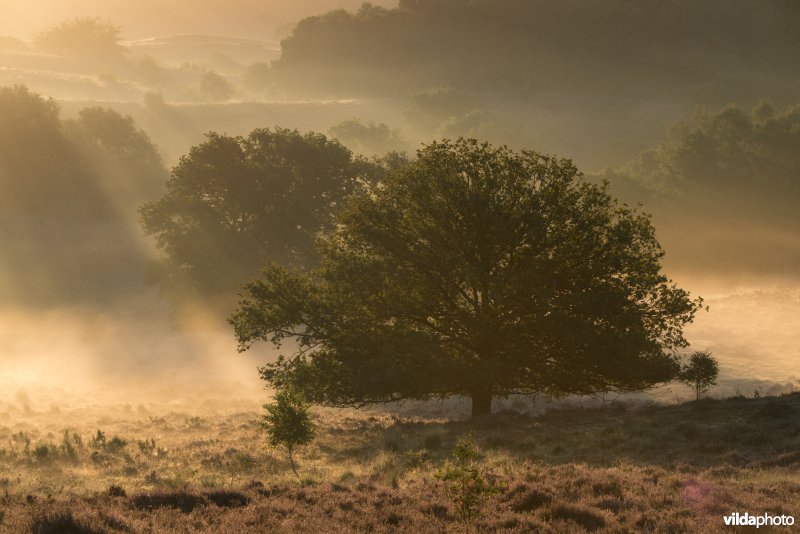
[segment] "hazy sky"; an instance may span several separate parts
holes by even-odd
[[[10,35],[26,39],[34,33],[63,20],[77,16],[96,16],[110,20],[123,28],[123,39],[134,39],[169,34],[201,33],[222,34],[272,40],[275,32],[303,17],[328,11],[337,7],[352,9],[362,4],[362,0],[338,0],[334,3],[327,0],[67,0],[2,0],[3,15],[0,19],[0,35]],[[372,0],[372,4],[390,6],[397,5],[397,0]]]

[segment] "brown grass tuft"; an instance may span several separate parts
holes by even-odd
[[[139,494],[131,498],[131,503],[133,507],[138,509],[153,510],[159,508],[172,508],[177,509],[184,513],[190,513],[195,509],[206,504],[207,500],[203,496],[183,490],[168,492],[155,492]]]
[[[549,520],[560,520],[573,522],[579,525],[589,532],[593,532],[606,526],[606,521],[604,517],[588,507],[560,504],[552,507],[545,511],[543,517]]]
[[[75,517],[71,511],[67,510],[47,510],[34,515],[30,522],[30,530],[31,534],[103,534],[102,530],[94,528],[85,522]]]

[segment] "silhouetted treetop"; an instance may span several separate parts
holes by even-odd
[[[405,93],[411,89],[448,85],[465,88],[522,91],[559,88],[574,91],[635,94],[671,91],[685,83],[715,82],[725,73],[750,71],[798,78],[794,63],[800,39],[796,30],[800,21],[800,8],[786,0],[754,2],[747,0],[642,0],[634,2],[623,0],[401,0],[397,8],[387,9],[366,3],[356,12],[338,10],[302,20],[282,43],[282,54],[275,71],[281,83],[308,92]]]
[[[770,104],[762,102],[749,111],[731,105],[717,112],[698,111],[692,119],[679,122],[671,128],[664,141],[641,153],[639,158],[618,168],[606,170],[598,176],[610,181],[613,192],[629,203],[643,202],[658,223],[661,238],[670,244],[672,261],[696,272],[727,276],[745,273],[795,277],[800,263],[800,243],[794,238],[800,231],[800,211],[797,207],[800,191],[800,107],[791,107],[779,112]]]
[[[800,107],[791,107],[779,113],[770,103],[762,102],[748,112],[732,105],[715,113],[699,110],[691,120],[679,122],[671,128],[665,141],[643,152],[638,159],[618,169],[606,171],[605,176],[630,200],[649,201],[654,205],[679,198],[684,202],[715,200],[715,204],[735,203],[738,209],[765,214],[778,212],[784,217],[797,213],[795,204],[800,192]]]
[[[0,294],[5,298],[24,298],[27,303],[77,300],[106,299],[124,295],[133,287],[140,291],[144,282],[144,257],[139,233],[136,229],[136,215],[139,204],[157,195],[166,174],[157,151],[146,133],[137,128],[131,119],[108,109],[96,108],[83,109],[75,119],[62,120],[58,104],[21,86],[0,87],[0,239],[3,243],[5,261],[0,274]]]
[[[163,264],[163,282],[185,284],[206,293],[231,294],[270,260],[285,264],[313,264],[316,258],[313,243],[319,231],[332,228],[337,213],[349,195],[382,174],[381,166],[356,157],[340,143],[321,134],[277,128],[255,130],[246,137],[232,137],[211,132],[204,143],[192,148],[173,170],[164,197],[141,208],[142,220],[146,232],[155,236],[158,246],[167,254]]]
[[[120,43],[120,28],[111,23],[97,18],[87,17],[78,17],[52,26],[36,35],[33,41],[34,46],[43,51],[72,57],[110,61],[118,61],[124,57],[125,49]]]

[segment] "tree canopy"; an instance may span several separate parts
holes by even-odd
[[[604,187],[585,182],[571,162],[526,151],[519,153],[470,140],[434,142],[419,151],[416,160],[390,174],[381,184],[353,197],[328,237],[319,242],[320,266],[309,271],[270,264],[261,277],[247,285],[243,300],[231,320],[242,351],[258,340],[279,344],[290,339],[298,350],[261,369],[262,377],[274,386],[295,388],[312,402],[338,406],[359,406],[371,403],[457,394],[472,397],[474,416],[490,412],[492,396],[537,393],[557,394],[640,389],[673,379],[678,369],[675,350],[687,345],[681,328],[692,319],[700,304],[661,273],[662,252],[648,218],[617,204]]]
[[[733,84],[739,94],[752,87],[752,72],[759,72],[758,83],[788,95],[797,79],[788,50],[796,50],[800,11],[792,0],[674,0],[666,3],[660,0],[595,0],[588,3],[581,0],[400,0],[396,7],[389,9],[367,3],[353,13],[340,9],[299,21],[292,34],[281,43],[281,58],[275,64],[276,78],[282,86],[313,94],[404,94],[412,90],[447,85],[466,89],[511,92],[566,90],[627,97],[666,95],[675,100],[677,88],[693,87],[696,92],[729,94]],[[781,82],[793,81],[781,90]]]
[[[336,213],[343,205],[347,197],[381,174],[381,166],[355,157],[345,146],[320,134],[278,128],[254,130],[248,137],[233,137],[211,132],[204,143],[192,148],[173,170],[167,184],[167,193],[159,200],[147,204],[141,209],[142,223],[146,232],[156,237],[158,247],[167,254],[162,263],[163,283],[185,285],[207,294],[231,294],[270,260],[283,264],[312,264],[316,259],[313,243],[318,232],[333,227]]]
[[[93,17],[79,17],[52,26],[46,30],[37,34],[34,39],[34,46],[41,50],[66,56],[105,61],[118,61],[124,58],[125,49],[120,43],[120,28],[111,23]]]
[[[683,382],[691,387],[695,390],[697,400],[701,399],[701,395],[709,390],[711,386],[716,385],[719,372],[719,366],[717,360],[707,351],[698,351],[692,353],[688,361],[682,365],[678,378]]]
[[[796,206],[800,190],[800,106],[779,110],[765,101],[748,110],[730,106],[714,112],[700,109],[690,120],[680,121],[671,128],[664,141],[643,152],[639,158],[623,166],[605,171],[601,176],[610,182],[614,193],[629,202],[644,202],[652,212],[665,242],[670,242],[671,257],[686,268],[729,275],[739,269],[771,275],[794,276],[800,263],[800,246],[794,237],[800,229],[800,212]],[[714,228],[714,240],[705,235],[686,232],[691,228]]]
[[[270,444],[274,446],[286,446],[293,472],[298,475],[293,454],[298,446],[306,445],[312,441],[315,435],[315,428],[310,416],[307,404],[296,392],[282,390],[275,393],[275,403],[262,405],[267,413],[262,417],[261,427],[267,434]]]
[[[58,105],[22,86],[0,87],[0,234],[5,250],[5,261],[0,273],[0,295],[32,302],[71,299],[104,299],[123,294],[134,286],[140,290],[144,281],[144,256],[136,226],[136,210],[142,202],[157,195],[166,174],[157,151],[147,135],[129,118],[108,109],[87,107],[74,119],[62,120]]]
[[[609,179],[619,181],[622,188],[628,187],[642,199],[663,200],[675,195],[686,197],[708,194],[727,195],[745,192],[758,195],[756,200],[769,202],[769,210],[775,210],[775,201],[800,192],[800,153],[796,150],[800,142],[800,107],[792,107],[780,112],[767,102],[762,101],[749,112],[736,106],[729,106],[716,112],[710,112],[700,108],[690,120],[680,121],[673,126],[663,142],[643,152],[638,159],[607,175]]]

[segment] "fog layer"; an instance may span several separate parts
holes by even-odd
[[[137,210],[163,196],[169,171],[212,130],[226,136],[248,135],[253,129],[278,126],[328,134],[358,154],[376,157],[394,149],[410,153],[431,139],[467,136],[572,158],[591,180],[608,179],[612,193],[652,214],[668,274],[710,306],[687,332],[693,349],[708,349],[721,359],[722,378],[716,394],[782,391],[793,386],[800,363],[800,221],[796,208],[800,195],[800,83],[797,3],[789,0],[620,1],[407,0],[362,6],[352,0],[194,2],[6,0],[0,24],[0,270],[0,392],[19,409],[39,410],[65,396],[82,401],[141,403],[202,398],[253,399],[261,394],[255,367],[275,355],[268,351],[237,356],[231,331],[224,321],[236,298],[232,293],[222,303],[199,300],[181,308],[167,301],[153,282],[152,261],[163,255],[143,233]]]

